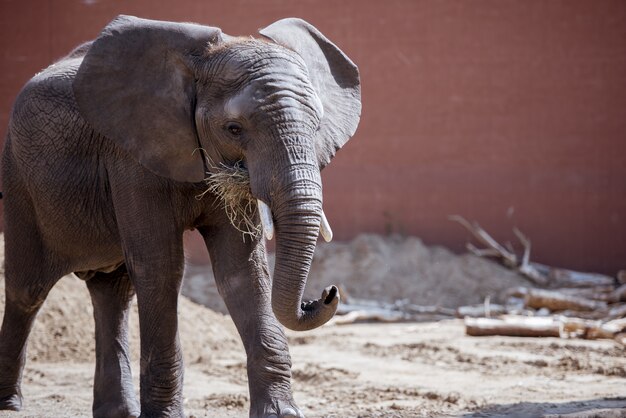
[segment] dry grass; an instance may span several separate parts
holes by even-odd
[[[262,228],[261,224],[257,222],[256,218],[257,206],[256,200],[251,193],[249,172],[239,162],[230,167],[221,163],[217,166],[213,164],[207,158],[207,164],[211,169],[211,174],[204,180],[208,188],[196,198],[200,199],[207,193],[213,193],[219,197],[227,216],[234,227],[245,235],[257,238],[261,236]]]

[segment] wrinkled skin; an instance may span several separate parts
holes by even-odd
[[[308,23],[289,18],[262,29],[260,40],[230,38],[218,29],[196,25],[150,21],[122,16],[111,23],[94,43],[87,43],[33,78],[16,99],[3,155],[5,234],[6,306],[0,336],[0,409],[20,410],[22,402],[20,387],[28,335],[39,307],[58,278],[73,272],[85,280],[93,302],[96,327],[96,362],[93,415],[102,417],[153,416],[182,417],[183,369],[176,314],[184,260],[182,242],[183,231],[196,228],[203,236],[210,254],[218,288],[240,333],[247,354],[251,417],[303,417],[290,392],[291,362],[283,326],[297,330],[316,328],[332,317],[339,301],[334,288],[327,289],[320,300],[302,303],[302,295],[319,231],[322,212],[321,170],[355,131],[360,112],[360,91],[357,68],[343,53]],[[240,162],[249,171],[251,194],[269,206],[275,223],[277,260],[272,281],[267,264],[264,238],[242,236],[229,221],[217,197],[209,193],[197,198],[206,188],[202,180],[221,164],[232,165]],[[129,361],[127,323],[130,303],[135,294],[138,300],[141,340],[140,400],[135,398]]]

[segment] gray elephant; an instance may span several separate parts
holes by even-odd
[[[6,307],[0,335],[0,410],[20,410],[23,401],[20,389],[27,339],[38,309],[57,280],[72,271],[85,280],[93,303],[96,328],[96,361],[93,416],[184,416],[182,401],[183,369],[176,314],[184,261],[182,232],[195,228],[202,234],[211,257],[218,288],[238,329],[246,351],[252,417],[303,417],[290,392],[291,362],[283,327],[302,331],[321,326],[333,316],[339,301],[336,287],[327,288],[318,301],[301,301],[319,230],[329,240],[332,234],[323,212],[320,171],[356,130],[361,110],[359,71],[347,56],[310,24],[298,19],[283,19],[261,30],[260,39],[229,37],[217,28],[120,16],[111,22],[94,41],[81,46],[31,79],[15,100],[3,154],[5,237]],[[129,361],[127,327],[130,301],[137,294],[141,341],[140,402],[135,398]],[[271,280],[266,259],[265,238],[271,238],[276,233],[276,266]],[[224,184],[234,177],[239,188],[234,199]],[[246,234],[242,238],[241,215],[248,215]]]

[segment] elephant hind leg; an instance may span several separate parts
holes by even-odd
[[[134,289],[124,265],[110,273],[98,273],[87,282],[94,309],[94,317],[96,329],[96,367],[94,383],[94,392],[93,417],[139,417],[140,408],[136,398],[132,381],[128,337],[128,320]]]
[[[20,388],[23,370],[25,364],[27,341],[36,316],[50,290],[63,274],[58,264],[52,266],[51,257],[45,249],[36,226],[31,223],[27,212],[19,215],[14,208],[5,206],[5,216],[7,220],[5,230],[5,308],[2,325],[0,329],[0,410],[20,410],[22,405],[22,397]]]

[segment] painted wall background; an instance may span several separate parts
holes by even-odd
[[[442,244],[460,252],[470,236],[446,217],[457,214],[477,220],[500,241],[515,240],[510,230],[515,225],[533,239],[533,260],[567,267],[612,273],[626,266],[626,1],[599,1],[449,0],[317,0],[218,1],[206,0],[128,0],[124,1],[4,0],[0,1],[0,134],[4,137],[11,104],[19,89],[31,76],[81,42],[96,37],[100,29],[120,12],[155,19],[196,22],[221,27],[225,33],[247,35],[278,19],[290,16],[302,17],[318,27],[360,66],[363,86],[363,113],[359,131],[323,173],[326,211],[338,240],[347,240],[361,232],[414,234],[431,244]]]

